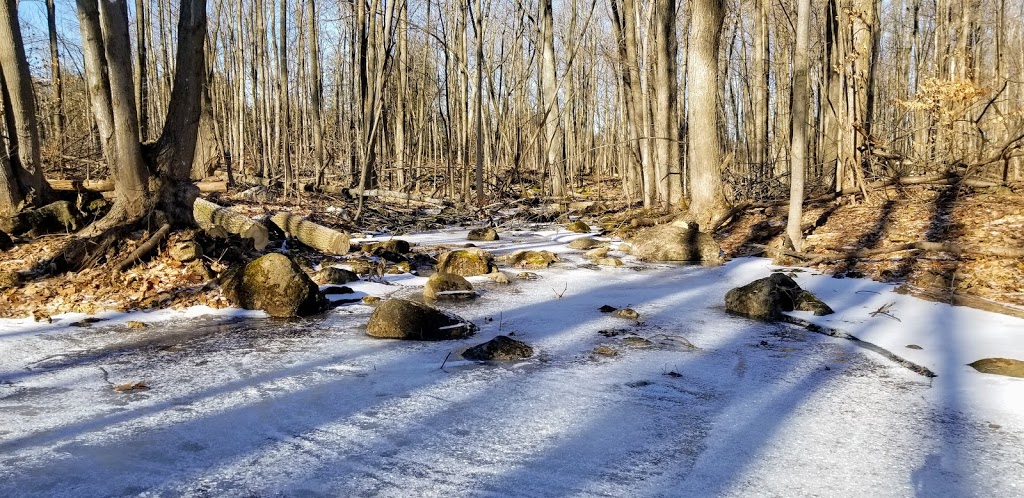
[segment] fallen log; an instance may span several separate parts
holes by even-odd
[[[122,272],[134,265],[150,252],[154,250],[167,235],[169,233],[171,226],[165,223],[151,236],[128,256],[115,265],[115,272]]]
[[[75,191],[84,190],[98,192],[110,192],[115,190],[114,182],[108,179],[100,180],[80,180],[50,179],[48,182],[53,190],[60,191]],[[195,183],[201,193],[206,193],[223,192],[227,190],[227,181],[200,181]]]
[[[269,244],[269,231],[264,225],[253,220],[247,216],[201,198],[196,198],[193,207],[193,215],[197,223],[205,231],[215,233],[221,232],[240,236],[251,239],[255,248],[261,251]]]
[[[304,244],[325,253],[336,255],[343,255],[349,252],[350,244],[350,237],[346,234],[312,222],[291,213],[282,211],[275,214],[270,218],[272,222],[287,234],[295,238]]]
[[[416,194],[376,189],[371,190],[349,189],[348,194],[357,198],[360,194],[364,197],[375,197],[379,199],[427,204],[439,206],[448,206],[453,205],[451,201],[424,196]]]

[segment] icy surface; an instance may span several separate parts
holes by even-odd
[[[593,266],[564,244],[581,235],[556,230],[503,232],[501,241],[476,244],[500,254],[526,248],[554,250],[564,259],[532,280],[516,279],[507,287],[474,276],[480,299],[444,306],[481,327],[470,340],[429,343],[380,340],[364,335],[371,307],[347,304],[322,317],[276,322],[255,311],[195,309],[187,311],[104,315],[105,320],[85,327],[70,326],[84,316],[58,316],[51,325],[22,320],[0,321],[0,496],[704,496],[708,495],[1019,496],[1024,493],[1024,380],[979,374],[965,364],[985,356],[1024,358],[1024,320],[927,302],[894,293],[891,285],[800,272],[794,278],[837,310],[831,317],[799,317],[842,330],[938,373],[930,380],[854,344],[787,325],[755,322],[724,313],[724,292],[775,270],[766,259],[741,259],[716,268],[640,263],[627,257],[623,268]],[[480,364],[460,359],[460,350],[507,333],[534,346],[536,357],[516,364]],[[353,282],[347,300],[365,295],[416,297],[426,279],[400,274],[388,283]],[[464,245],[466,231],[429,233],[407,238],[421,245]],[[641,316],[637,322],[597,311],[603,305],[634,308]],[[150,388],[122,393],[112,387],[137,382]],[[601,344],[619,352],[610,357],[592,353]],[[624,339],[635,334],[652,342],[646,348]],[[128,321],[145,321],[145,329],[130,328]],[[889,315],[871,313],[890,303]]]

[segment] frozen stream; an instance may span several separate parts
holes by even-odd
[[[927,379],[851,343],[784,325],[764,324],[725,314],[721,299],[727,289],[769,274],[768,261],[743,259],[718,268],[651,266],[608,269],[581,264],[581,255],[563,251],[566,238],[541,232],[528,238],[562,251],[568,261],[504,288],[474,277],[482,295],[475,303],[445,306],[481,326],[477,336],[464,341],[425,343],[378,340],[364,335],[371,307],[347,304],[321,317],[283,322],[236,310],[117,315],[86,327],[68,326],[82,317],[56,317],[53,324],[0,320],[0,496],[695,496],[699,495],[1020,496],[1024,490],[1024,380],[978,374],[965,365],[977,355],[1024,357],[1024,321],[894,295],[885,284],[801,274],[796,279],[838,310],[829,322],[935,370],[939,377]],[[515,365],[482,365],[458,359],[457,351],[502,333],[531,343],[539,355]],[[414,295],[423,281],[409,276],[385,285],[365,283],[355,286],[360,293]],[[603,304],[637,309],[640,323],[598,312]],[[868,313],[890,300],[898,320]],[[116,393],[113,385],[142,383],[149,389]],[[494,247],[497,252],[524,245],[525,236]],[[612,358],[592,353],[601,344],[619,353]],[[651,340],[654,346],[636,347],[629,333]],[[145,329],[128,327],[129,319],[150,323]],[[464,232],[429,238],[464,240]],[[902,349],[910,341],[925,347],[919,351]]]

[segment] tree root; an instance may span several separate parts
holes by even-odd
[[[121,272],[135,265],[144,256],[155,249],[159,244],[167,235],[171,228],[170,224],[165,223],[145,242],[137,248],[127,257],[118,262],[114,268],[114,272]]]

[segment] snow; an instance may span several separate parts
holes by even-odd
[[[323,316],[289,321],[272,320],[260,312],[206,309],[101,315],[105,320],[86,327],[72,327],[83,315],[55,316],[53,323],[0,320],[0,496],[690,496],[699,495],[1020,496],[1024,487],[1024,380],[977,373],[966,364],[984,357],[1024,358],[1024,320],[895,294],[893,285],[800,272],[794,278],[837,310],[833,316],[794,315],[820,325],[838,329],[932,370],[938,377],[928,379],[850,341],[813,333],[792,325],[760,323],[724,313],[724,292],[779,269],[766,260],[746,257],[716,268],[639,263],[627,256],[623,268],[597,267],[564,244],[585,235],[525,227],[501,233],[502,241],[475,243],[500,255],[520,249],[549,249],[564,259],[532,280],[516,279],[507,287],[473,276],[480,298],[442,306],[481,328],[471,339],[429,343],[371,339],[364,332],[372,307],[348,303]],[[507,333],[533,346],[538,355],[517,364],[482,364],[461,359],[461,350]],[[347,284],[357,292],[339,297],[418,297],[426,278],[391,274],[384,283],[363,281]],[[464,245],[466,229],[401,237],[421,245]],[[634,308],[641,317],[633,321],[598,311],[602,305]],[[119,394],[111,386],[142,381],[150,390]],[[631,333],[654,342],[651,347],[631,347],[622,340]],[[611,358],[592,353],[601,344],[619,353]],[[127,321],[145,321],[146,329],[129,328]],[[871,314],[889,303],[888,314]]]

